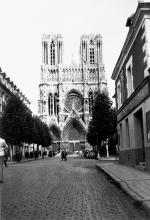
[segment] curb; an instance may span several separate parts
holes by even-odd
[[[150,215],[150,200],[146,200],[136,193],[131,189],[130,188],[127,183],[127,182],[122,180],[115,176],[106,169],[102,167],[98,164],[96,164],[96,167],[99,169],[112,179],[125,193],[127,193],[128,196],[133,199],[136,203],[141,205],[148,215],[149,217]]]

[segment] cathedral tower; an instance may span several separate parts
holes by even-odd
[[[62,36],[58,34],[59,35],[45,35],[44,33],[42,40],[42,63],[45,65],[55,66],[56,65],[62,65],[63,63],[63,43]]]
[[[90,34],[92,35],[83,35],[81,36],[80,47],[80,61],[81,65],[93,66],[97,66],[102,64],[102,39],[101,35],[94,35]]]

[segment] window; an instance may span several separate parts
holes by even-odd
[[[58,103],[59,105],[58,100],[58,94],[56,92],[54,95],[54,114],[57,115],[58,115]]]
[[[92,114],[92,110],[94,101],[93,92],[91,90],[89,93],[89,110],[90,114]]]
[[[94,64],[94,48],[92,48],[94,47],[90,48],[90,64]]]
[[[48,99],[48,111],[49,115],[53,115],[53,96],[50,92]]]
[[[118,110],[120,108],[122,103],[121,102],[121,86],[120,79],[117,84],[117,98]]]
[[[127,85],[127,98],[132,94],[134,90],[133,87],[133,82],[132,67],[132,55],[131,57],[126,65],[126,71]]]
[[[97,47],[100,48],[100,41],[97,41]]]
[[[52,42],[50,46],[50,61],[51,65],[55,65],[55,45],[53,41]]]

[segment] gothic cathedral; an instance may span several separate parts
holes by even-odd
[[[64,45],[62,35],[45,35],[44,33],[42,40],[42,54],[41,77],[41,81],[39,85],[39,105],[38,109],[40,118],[48,124],[53,138],[53,142],[52,146],[56,151],[63,147],[67,148],[71,152],[78,150],[85,146],[86,134],[89,121],[91,117],[93,101],[96,95],[98,90],[107,92],[107,81],[105,75],[105,71],[102,58],[102,40],[101,35],[82,35],[80,42],[80,63],[78,66],[73,62],[70,66],[66,67],[64,66],[63,59]]]

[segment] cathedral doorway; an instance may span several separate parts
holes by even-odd
[[[68,150],[71,152],[77,151],[81,150],[82,146],[83,145],[81,143],[85,142],[85,138],[86,132],[85,128],[82,125],[77,119],[73,118],[72,119],[68,121],[68,122],[64,128],[62,134],[62,138],[64,143],[66,143],[65,146],[67,146]]]

